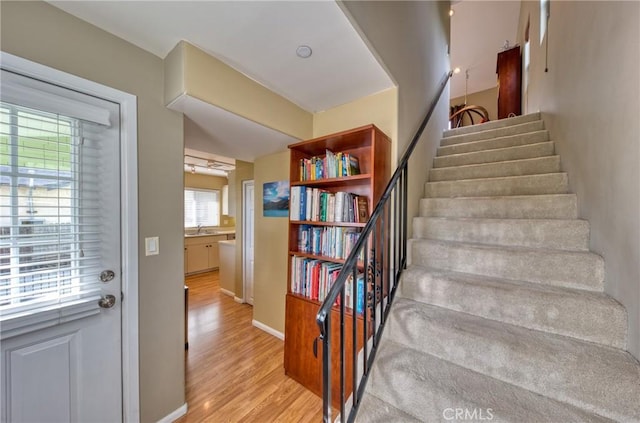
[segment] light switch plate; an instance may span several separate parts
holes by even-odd
[[[145,239],[145,250],[146,256],[157,255],[159,254],[159,237],[148,237],[146,238]]]

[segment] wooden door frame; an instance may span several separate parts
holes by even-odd
[[[138,321],[138,196],[137,185],[137,96],[64,72],[0,51],[0,62],[4,69],[70,89],[99,97],[120,104],[120,192],[122,279],[121,289],[125,300],[121,303],[122,363],[122,413],[124,422],[136,422],[140,420],[139,388],[139,344]]]

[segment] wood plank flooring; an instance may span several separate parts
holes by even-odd
[[[186,397],[188,405],[188,413],[176,422],[182,423],[203,422],[322,422],[322,403],[321,399],[284,374],[283,361],[283,341],[252,326],[252,306],[236,303],[233,299],[219,291],[218,271],[187,277],[185,283],[189,288],[189,349],[186,354]]]

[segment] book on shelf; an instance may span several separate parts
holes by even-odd
[[[300,219],[300,209],[301,203],[300,196],[301,190],[295,189],[300,187],[292,187],[290,190],[290,206],[289,208],[290,220],[295,221]]]
[[[358,158],[346,152],[341,152],[335,153],[327,149],[324,157],[316,156],[308,158],[303,158],[299,160],[299,165],[300,181],[315,180],[331,178],[338,178],[360,174],[360,167]]]
[[[291,258],[291,284],[290,288],[292,293],[303,296],[312,300],[323,302],[339,275],[342,268],[341,264],[293,255]],[[353,275],[348,276],[345,286],[345,307],[353,310],[355,304],[357,313],[362,314],[364,311],[364,300],[365,296],[364,273],[358,273],[356,277],[355,290],[355,301],[354,300],[354,290]],[[336,306],[340,304],[340,296],[336,302]]]
[[[290,199],[290,221],[336,222],[353,223],[365,223],[368,218],[368,197],[362,196],[351,193],[339,191],[334,193],[323,189],[307,187],[298,185],[291,188]]]
[[[364,274],[358,272],[356,282],[356,290],[355,294],[356,298],[356,313],[361,315],[364,311]],[[345,306],[348,308],[353,310],[354,299],[353,298],[354,291],[353,290],[353,276],[351,275],[347,280],[345,284]],[[339,301],[336,302],[339,304]]]
[[[363,223],[367,221],[369,217],[369,213],[368,198],[365,196],[358,196],[356,200],[357,202],[357,221]]]
[[[322,256],[342,260],[346,259],[352,250],[359,237],[360,233],[358,229],[349,227],[341,227],[331,226],[323,227],[308,225],[301,225],[298,228],[297,240],[298,238],[298,252],[302,253]],[[363,262],[364,256],[364,249],[360,255],[359,260]]]
[[[357,157],[349,155],[347,159],[348,159],[348,169],[347,176],[350,176],[360,174],[359,161]]]

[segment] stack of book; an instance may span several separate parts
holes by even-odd
[[[300,181],[345,177],[360,174],[359,161],[356,157],[348,153],[338,152],[340,153],[334,153],[327,149],[324,157],[315,156],[310,158],[300,159]]]
[[[335,193],[320,189],[302,186],[292,186],[290,193],[290,220],[297,221],[338,222],[346,222],[365,223],[369,217],[368,197],[340,191]]]
[[[324,300],[330,289],[336,280],[342,268],[341,264],[297,256],[291,256],[291,292],[320,302]],[[356,296],[356,312],[360,314],[364,312],[364,274],[359,273],[357,277],[355,298]],[[354,302],[354,291],[353,276],[350,275],[345,285],[345,307],[353,310]]]

